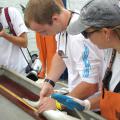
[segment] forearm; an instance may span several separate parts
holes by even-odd
[[[97,91],[98,91],[98,84],[92,84],[84,82],[82,82],[76,86],[69,94],[71,96],[81,99],[85,99],[92,95]]]
[[[65,63],[64,62],[60,56],[56,53],[53,58],[50,71],[48,74],[48,76],[46,78],[53,80],[55,82],[59,79],[61,75],[64,71],[66,67]]]
[[[27,46],[27,37],[26,33],[24,33],[19,36],[14,36],[10,34],[6,33],[3,33],[5,34],[1,37],[3,37],[10,42],[20,47],[22,47],[26,48]]]

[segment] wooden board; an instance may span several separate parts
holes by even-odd
[[[40,117],[36,117],[35,113],[36,109],[33,108],[27,104],[26,104],[22,98],[26,98],[30,100],[37,101],[39,98],[40,97],[31,92],[27,89],[11,80],[8,78],[4,76],[0,76],[0,94],[4,96],[18,106],[23,110],[33,117],[38,120],[38,119],[41,120],[41,119],[43,120],[43,118],[44,117],[38,118]],[[45,120],[45,117],[44,119]]]

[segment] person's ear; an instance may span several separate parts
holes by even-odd
[[[102,31],[105,36],[107,41],[110,41],[111,30],[107,28],[103,28]]]
[[[58,15],[56,14],[55,13],[52,17],[52,23],[54,23],[58,21],[59,19]]]

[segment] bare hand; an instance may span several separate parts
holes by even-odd
[[[0,37],[4,37],[6,33],[4,29],[3,28],[0,32]]]
[[[53,88],[49,83],[45,82],[44,83],[41,90],[40,95],[40,99],[44,99],[42,98],[47,97],[50,96],[53,92],[54,94]]]
[[[55,100],[49,97],[44,97],[41,101],[40,99],[40,103],[37,114],[39,114],[47,110],[56,110],[57,109],[56,106]]]

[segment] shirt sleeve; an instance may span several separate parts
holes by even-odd
[[[28,32],[28,31],[27,27],[26,27],[21,14],[20,13],[16,8],[10,7],[8,9],[9,15],[11,19],[12,24],[16,34],[18,35],[16,36],[20,36],[22,33],[27,32]]]
[[[91,48],[89,44],[85,44],[87,43],[83,40],[79,41],[81,40],[77,40],[78,39],[83,39],[85,38],[76,37],[76,40],[77,41],[72,41],[75,43],[71,43],[75,45],[73,46],[72,47],[73,51],[72,49],[73,60],[75,64],[75,66],[74,66],[77,72],[78,70],[79,72],[79,74],[81,78],[81,81],[87,82],[92,84],[97,83],[100,81],[101,77],[100,70],[102,59],[101,57],[97,55],[97,48]]]

